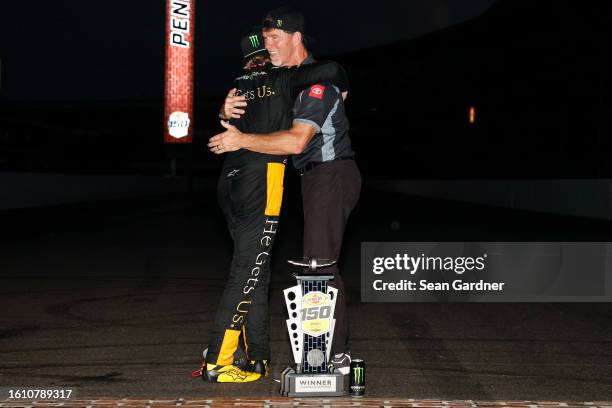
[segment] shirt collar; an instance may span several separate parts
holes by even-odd
[[[302,65],[307,64],[311,64],[316,62],[316,61],[310,52],[307,56],[306,59],[300,64]]]

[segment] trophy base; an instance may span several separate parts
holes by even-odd
[[[281,395],[291,397],[299,397],[342,396],[346,394],[345,389],[345,376],[340,373],[309,374],[297,373],[291,368],[286,368],[281,375],[281,387],[280,391]]]

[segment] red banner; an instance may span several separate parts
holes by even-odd
[[[195,0],[167,0],[166,27],[165,91],[165,105],[164,120],[165,125],[164,138],[165,143],[191,143],[193,136],[193,112],[194,60],[194,44]]]

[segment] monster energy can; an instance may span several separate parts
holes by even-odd
[[[353,359],[350,365],[349,382],[349,395],[353,397],[362,397],[365,392],[365,364],[363,360],[359,359]]]

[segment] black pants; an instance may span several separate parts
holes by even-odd
[[[324,258],[338,260],[340,255],[345,227],[350,214],[358,200],[361,188],[361,176],[354,160],[340,160],[322,164],[303,174],[302,179],[302,190],[304,213],[304,257]],[[348,320],[344,284],[337,264],[325,270],[334,273],[334,279],[329,284],[338,290],[338,296],[336,300],[335,313],[336,323],[332,348],[332,354],[345,352],[348,348]]]
[[[270,359],[269,336],[268,291],[270,279],[269,265],[271,252],[277,231],[283,191],[284,164],[260,162],[224,168],[218,181],[218,200],[226,219],[231,236],[234,242],[234,248],[229,277],[215,316],[215,321],[207,356],[207,362],[212,364],[227,365],[232,364],[233,355],[237,348],[240,336],[242,334],[248,358],[253,360]]]

